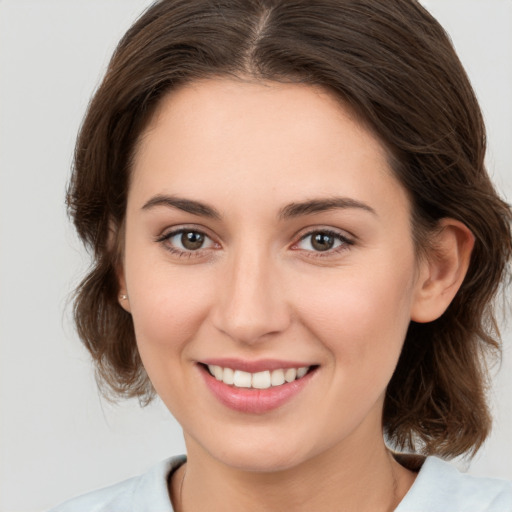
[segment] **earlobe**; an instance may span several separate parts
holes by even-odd
[[[124,272],[122,268],[116,269],[117,278],[119,285],[119,289],[120,291],[118,295],[118,301],[120,305],[123,309],[129,313],[131,313],[130,303],[129,301],[129,297],[125,290],[126,290],[126,284],[124,276]]]
[[[440,317],[448,307],[462,284],[468,269],[474,242],[474,237],[470,230],[462,223],[453,219],[442,219],[439,223],[439,228],[433,239],[432,248],[429,254],[420,264],[419,272],[414,299],[411,311],[411,320],[421,323],[433,321]]]
[[[130,307],[129,300],[128,296],[125,294],[120,294],[118,298],[119,302],[119,303],[124,310],[130,313],[131,313]]]
[[[110,250],[115,252],[116,256],[113,263],[119,290],[118,297],[118,302],[123,309],[129,313],[131,313],[129,298],[127,292],[126,282],[124,272],[124,265],[122,260],[124,237],[124,221],[122,222],[120,227],[117,227],[112,219],[109,224],[109,230],[108,243]]]

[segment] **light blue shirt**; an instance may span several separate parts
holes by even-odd
[[[427,457],[413,485],[394,512],[512,512],[512,482],[496,479],[474,477],[460,472],[448,463],[436,457]],[[171,458],[162,462],[143,475],[135,477],[112,486],[92,492],[66,502],[49,512],[173,512],[167,488],[168,475],[186,461],[185,456]]]

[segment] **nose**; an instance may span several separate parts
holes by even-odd
[[[291,320],[290,312],[285,295],[281,287],[282,280],[279,271],[270,256],[260,251],[258,255],[250,250],[239,254],[226,263],[226,270],[223,274],[213,314],[213,322],[215,327],[224,334],[239,343],[248,344],[258,343],[286,330]]]

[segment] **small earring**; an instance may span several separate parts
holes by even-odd
[[[129,297],[125,294],[121,294],[119,297],[120,300],[127,300],[128,298]]]

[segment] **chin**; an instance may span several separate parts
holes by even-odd
[[[273,436],[266,441],[263,436],[250,436],[225,436],[224,442],[219,442],[209,447],[204,447],[214,459],[227,466],[241,471],[265,473],[269,473],[289,470],[303,463],[314,455],[308,452],[300,441],[287,438],[288,442],[284,441],[282,436]]]
[[[302,462],[300,457],[295,453],[277,453],[274,451],[267,452],[262,450],[257,453],[249,450],[242,450],[234,452],[219,454],[211,454],[216,457],[218,461],[228,466],[241,471],[260,473],[271,473],[288,470],[297,466]]]

